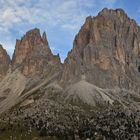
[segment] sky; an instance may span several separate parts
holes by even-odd
[[[136,20],[136,21],[140,26],[140,0],[83,0],[0,0],[0,42],[7,51],[10,56],[12,56],[15,47],[15,43],[16,39],[20,39],[28,30],[35,28],[40,28],[41,33],[46,32],[50,48],[54,54],[59,53],[62,61],[63,62],[66,57],[68,52],[72,49],[73,45],[73,41],[75,36],[78,32],[84,23],[87,16],[96,16],[104,7],[113,9],[120,8],[124,9],[128,16]]]

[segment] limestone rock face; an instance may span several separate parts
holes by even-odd
[[[4,50],[1,44],[0,47],[0,80],[5,76],[9,68],[11,62],[10,58],[5,49]]]
[[[73,49],[69,52],[67,57],[64,63],[64,69],[61,81],[62,84],[66,85],[71,83],[71,84],[79,80],[84,75],[87,81],[96,85],[103,88],[112,88],[117,86],[124,88],[137,90],[140,80],[140,73],[138,72],[138,68],[140,64],[140,28],[133,19],[130,19],[122,9],[118,9],[114,10],[105,8],[95,17],[87,17],[87,18],[84,24],[81,28],[79,32],[76,36],[73,45]]]
[[[13,70],[17,68],[19,68],[24,75],[26,76],[30,76],[34,74],[42,74],[46,71],[51,71],[53,67],[59,67],[61,64],[60,60],[59,55],[57,56],[53,55],[49,47],[45,31],[41,37],[39,29],[36,29],[35,27],[35,29],[28,31],[21,39],[16,41],[16,45],[12,61],[12,68]]]

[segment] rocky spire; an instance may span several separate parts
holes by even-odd
[[[26,33],[21,39],[22,40],[16,40],[16,45],[12,61],[13,66],[16,67],[23,63],[24,59],[32,52],[36,50],[38,48],[43,49],[44,46],[44,48],[47,52],[48,46],[48,44],[46,38],[44,40],[41,38],[40,31],[40,30],[36,28],[34,29],[33,29],[27,32]]]
[[[44,44],[46,44],[47,47],[48,45],[48,40],[47,42],[46,32],[44,32],[42,36],[42,40]]]
[[[49,47],[45,31],[42,36],[43,37],[41,37],[39,29],[35,28],[27,32],[26,33],[21,39],[22,40],[16,40],[16,45],[12,60],[12,68],[13,70],[17,68],[21,69],[22,73],[26,75],[34,74],[37,73],[41,73],[44,71],[44,67],[46,67],[50,60],[51,62],[53,58],[54,57]],[[60,64],[60,61],[59,62]]]

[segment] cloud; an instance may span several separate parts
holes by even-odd
[[[102,1],[102,4],[100,5],[113,8],[115,3],[119,1],[120,0],[106,0]]]
[[[13,40],[15,40],[16,34],[20,34],[21,35],[23,34],[29,29],[36,26],[39,27],[51,28],[52,30],[57,28],[62,30],[66,30],[68,32],[77,32],[87,16],[96,14],[98,10],[101,10],[101,8],[109,6],[114,4],[117,0],[101,0],[100,2],[97,0],[25,0],[0,0],[0,16],[1,14],[0,21],[0,38],[3,42],[7,42],[4,44],[9,44],[9,50],[13,50],[14,49],[11,49],[12,44],[14,48]]]
[[[0,19],[0,27],[6,28],[9,29],[14,27],[25,23],[30,24],[38,24],[44,22],[49,26],[53,26],[60,25],[60,27],[66,27],[67,25],[67,28],[70,27],[70,29],[76,29],[73,27],[74,28],[71,27],[72,25],[76,27],[79,23],[87,14],[86,9],[91,8],[93,8],[95,4],[95,1],[93,0],[52,0],[25,0],[11,0],[13,1],[5,0],[1,0],[0,3],[1,6],[0,11],[1,18]],[[71,25],[68,26],[68,24],[73,24],[70,26]],[[4,31],[5,33],[5,28]]]
[[[1,14],[0,23],[0,29],[2,26],[4,32],[7,31],[3,28],[7,28],[7,30],[16,26],[18,26],[26,24],[42,24],[43,22],[48,26],[55,26],[60,25],[58,26],[63,28],[63,27],[68,29],[73,30],[78,27],[85,18],[89,13],[89,11],[93,11],[93,9],[95,9],[100,6],[98,5],[97,6],[98,0],[49,0],[9,0],[1,0],[0,3],[0,16]],[[111,4],[116,2],[116,0],[105,0],[99,3],[101,7],[104,3],[108,4],[112,3]]]
[[[117,2],[117,0],[105,0],[106,3],[113,3]]]

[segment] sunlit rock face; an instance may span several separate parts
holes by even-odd
[[[52,70],[55,65],[55,67],[58,66],[58,68],[61,64],[59,55],[53,55],[49,47],[45,31],[41,37],[39,29],[36,29],[35,27],[35,29],[28,31],[21,39],[16,41],[16,45],[15,50],[13,56],[12,62],[12,66],[13,70],[17,68],[19,68],[23,74],[27,76],[35,74],[42,74],[46,71],[51,71],[51,68]]]
[[[4,50],[1,44],[0,46],[0,82],[2,80],[5,75],[6,75],[9,68],[11,61],[10,63],[10,58],[5,49]]]
[[[118,9],[114,10],[105,8],[95,17],[88,16],[84,24],[81,28],[79,32],[74,39],[73,48],[69,53],[64,63],[64,69],[62,77],[61,82],[64,85],[75,82],[81,79],[82,75],[85,75],[87,81],[96,85],[100,87],[107,88],[112,88],[118,86],[124,88],[137,90],[137,84],[139,84],[140,74],[138,71],[138,67],[140,64],[140,58],[139,60],[140,54],[140,28],[133,19],[130,19],[122,9]]]

